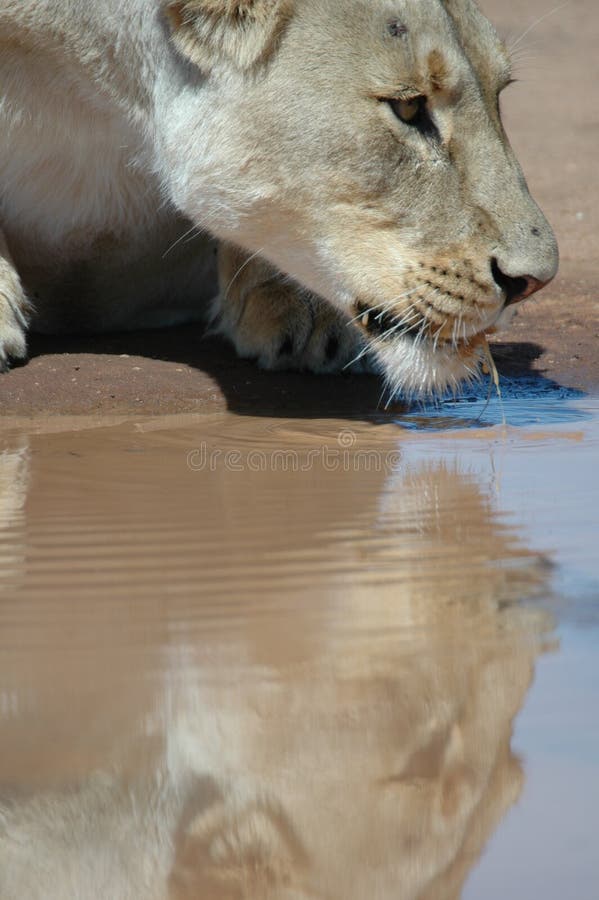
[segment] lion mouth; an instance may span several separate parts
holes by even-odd
[[[423,323],[421,319],[411,322],[409,314],[401,316],[380,309],[369,307],[363,303],[358,303],[356,320],[361,327],[372,338],[384,341],[390,341],[405,336],[415,338],[422,333]]]
[[[499,379],[486,335],[496,332],[496,321],[480,322],[477,329],[472,321],[464,323],[457,317],[445,318],[442,324],[411,306],[401,311],[378,307],[362,302],[354,307],[357,314],[354,320],[363,332],[366,342],[365,352],[370,351],[384,377],[390,397],[402,396],[407,401],[442,395],[448,390],[455,393],[461,384],[477,380],[484,374],[491,374],[498,391]]]
[[[356,321],[369,336],[378,340],[389,341],[398,336],[401,331],[401,336],[408,335],[415,338],[422,327],[422,322],[403,322],[401,317],[385,311],[370,307],[363,303],[358,303]]]
[[[417,342],[425,342],[440,350],[452,351],[461,356],[470,356],[483,348],[487,341],[487,336],[495,332],[496,328],[492,325],[467,335],[458,334],[459,329],[453,330],[447,326],[441,327],[436,323],[428,320],[410,308],[401,316],[360,302],[356,306],[357,315],[355,320],[367,334],[369,338],[378,342],[391,342],[400,338],[407,338]]]

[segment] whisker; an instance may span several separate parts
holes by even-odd
[[[538,51],[529,49],[527,46],[510,55],[510,60],[513,66],[519,68],[523,62],[539,61],[540,57]]]
[[[376,310],[381,310],[381,312],[376,318],[380,318],[393,306],[400,300],[411,295],[421,287],[420,285],[399,295],[391,300],[370,306],[348,321],[348,325],[360,320],[365,315]]]
[[[398,332],[395,336],[398,340],[402,338],[408,334],[413,331],[414,326],[409,326]],[[418,339],[423,327],[426,325],[426,320],[422,320],[421,327],[416,337],[413,337],[414,343],[418,343],[419,341]]]
[[[429,323],[427,319],[423,317],[421,325],[419,330],[414,340],[415,346],[419,346],[423,342],[427,327]]]
[[[385,331],[381,334],[376,336],[376,340],[382,341],[394,334],[398,340],[411,330],[414,326],[413,322],[417,322],[420,318],[422,321],[421,332],[426,324],[426,320],[420,312],[410,307],[398,321],[390,328]],[[368,352],[372,351],[375,346],[375,341],[366,339],[366,344],[359,354],[355,357],[343,367],[343,371],[361,360]]]
[[[188,230],[170,245],[163,255],[161,259],[165,259],[169,253],[173,250],[182,242],[191,235],[190,240],[194,239],[194,238],[200,234],[203,229],[201,226],[194,224]],[[194,235],[191,233],[195,231],[197,233]]]
[[[382,340],[392,335],[402,336],[412,329],[419,320],[423,320],[422,314],[417,311],[412,311],[412,315],[403,317],[391,327],[376,337]],[[396,333],[402,329],[404,330],[398,335]]]
[[[548,18],[570,5],[569,3],[564,3],[547,12],[535,21],[521,34],[519,38],[508,47],[510,53],[517,48],[531,31],[532,31],[540,24]]]
[[[400,300],[410,296],[414,293],[419,290],[421,286],[420,285],[402,294],[390,301],[384,306],[382,311],[376,318],[380,320],[385,314],[391,308]]]
[[[519,58],[523,53],[527,53],[532,50],[538,48],[542,43],[539,39],[532,41],[528,42],[526,45],[510,47],[507,48],[511,60]]]
[[[401,316],[397,319],[397,324],[405,324],[409,322],[422,316],[422,313],[417,308],[412,306],[408,306],[408,307]]]
[[[361,360],[365,356],[372,350],[374,346],[374,342],[366,340],[365,345],[355,358],[350,361],[343,367],[342,371],[344,371]]]
[[[389,379],[386,378],[384,381],[382,390],[377,403],[377,410],[381,407],[382,402],[388,387],[390,387],[389,383]],[[391,400],[389,400],[384,408],[388,410]]]
[[[254,252],[251,256],[247,258],[244,262],[239,268],[229,283],[224,293],[223,300],[227,300],[229,296],[230,291],[233,285],[239,276],[250,263],[258,256],[262,253],[264,248],[260,248],[260,249]]]
[[[436,353],[438,346],[438,342],[441,334],[443,330],[447,323],[447,316],[435,333],[433,341],[433,348]]]

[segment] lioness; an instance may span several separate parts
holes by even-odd
[[[529,296],[556,275],[558,253],[551,228],[531,197],[502,127],[498,97],[511,78],[507,49],[471,0],[126,0],[0,0],[0,363],[26,355],[26,324],[43,331],[88,331],[185,321],[210,311],[216,329],[230,338],[241,355],[256,357],[263,366],[330,371],[347,366],[367,351],[394,391],[423,394],[444,389],[477,369],[482,334],[496,326],[506,307]],[[210,305],[213,288],[215,239],[219,241],[220,294]]]

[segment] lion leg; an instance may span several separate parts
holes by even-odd
[[[25,357],[27,352],[26,341],[26,334],[28,305],[20,279],[12,261],[2,230],[0,228],[0,371],[7,369],[12,359],[19,359]]]
[[[256,358],[262,367],[268,369],[298,369],[319,373],[340,371],[347,367],[354,371],[369,371],[370,362],[363,353],[364,343],[361,334],[349,319],[324,300],[287,279],[261,257],[253,256],[231,245],[221,244],[219,250],[219,294],[214,308],[215,329],[230,339],[241,357]]]

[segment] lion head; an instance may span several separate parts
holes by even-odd
[[[172,175],[171,194],[192,220],[208,225],[218,236],[266,257],[277,267],[348,314],[361,329],[393,386],[421,393],[442,389],[476,369],[482,335],[495,328],[507,308],[538,290],[556,275],[558,254],[553,231],[532,198],[505,133],[500,114],[500,94],[512,79],[508,50],[472,0],[233,0],[177,0],[166,5],[175,43],[186,58],[185,89],[172,94],[163,151]]]

